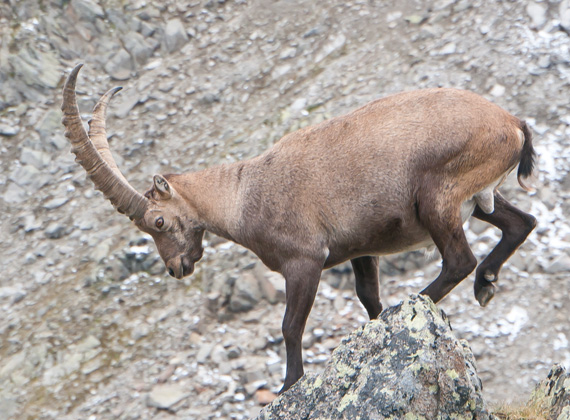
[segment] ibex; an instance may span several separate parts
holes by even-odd
[[[170,275],[178,279],[191,274],[203,251],[202,241],[205,230],[237,243],[254,252],[268,268],[282,274],[286,282],[286,308],[282,325],[287,355],[287,369],[282,391],[287,390],[303,375],[301,339],[317,290],[322,270],[350,260],[354,269],[357,294],[372,320],[382,311],[379,295],[379,256],[436,245],[443,257],[442,270],[438,277],[421,292],[437,303],[476,268],[477,262],[467,242],[462,225],[470,215],[494,225],[502,231],[502,239],[475,271],[474,294],[480,305],[485,306],[494,295],[494,285],[503,264],[523,242],[536,225],[535,218],[512,205],[496,190],[518,164],[518,180],[523,189],[530,190],[522,180],[532,174],[535,158],[530,129],[524,122],[476,94],[457,89],[437,88],[400,93],[374,101],[350,113],[289,134],[260,156],[191,173],[154,176],[152,187],[143,195],[131,187],[118,168],[110,152],[106,136],[105,118],[108,101],[120,88],[109,90],[96,104],[87,134],[80,117],[75,92],[79,64],[69,75],[63,90],[63,121],[73,152],[95,185],[120,212],[126,214],[140,230],[151,235]]]

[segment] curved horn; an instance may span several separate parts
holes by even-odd
[[[88,121],[89,127],[88,136],[91,141],[103,159],[124,182],[129,183],[120,171],[111,153],[106,134],[106,113],[109,101],[115,94],[123,88],[120,87],[116,87],[106,92],[94,106],[92,119]]]
[[[62,106],[63,116],[62,122],[65,127],[65,136],[71,141],[72,151],[76,156],[76,161],[81,164],[95,185],[96,189],[100,190],[120,212],[125,214],[132,219],[139,219],[143,217],[148,205],[148,199],[135,190],[120,173],[111,155],[110,161],[106,161],[90,139],[82,123],[77,104],[75,90],[77,76],[83,64],[79,64],[72,70],[65,83],[63,91],[63,102]],[[96,127],[94,134],[100,144],[100,136],[106,136],[104,124],[98,125],[97,121],[104,117],[107,102],[114,92],[110,90],[101,100],[96,107],[96,114],[94,118]],[[102,125],[102,132],[98,131]],[[108,145],[105,138],[104,143]]]

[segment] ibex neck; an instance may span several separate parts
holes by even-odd
[[[239,193],[240,182],[239,171],[239,163],[216,166],[202,171],[173,176],[175,187],[192,208],[197,212],[201,222],[206,230],[227,239],[233,240],[237,230],[239,218],[239,204],[240,200]]]

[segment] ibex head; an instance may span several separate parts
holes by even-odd
[[[121,88],[114,88],[104,94],[94,108],[92,120],[89,121],[89,133],[85,131],[80,116],[76,100],[75,87],[78,73],[82,66],[81,64],[73,69],[64,86],[62,110],[66,136],[72,144],[72,151],[76,156],[76,161],[81,164],[95,185],[96,189],[100,190],[119,212],[128,216],[139,229],[151,235],[165,264],[170,275],[179,279],[194,272],[194,263],[201,258],[203,252],[202,241],[204,229],[197,220],[196,212],[176,190],[172,183],[167,180],[168,176],[155,175],[152,188],[143,196],[130,185],[117,166],[110,151],[106,135],[105,120],[107,106],[110,99]]]

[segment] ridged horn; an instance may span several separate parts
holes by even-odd
[[[71,150],[76,156],[76,161],[83,167],[94,184],[96,189],[100,190],[119,212],[125,214],[132,219],[142,219],[148,206],[148,199],[134,189],[120,172],[111,155],[106,138],[105,125],[104,121],[107,104],[109,100],[118,89],[113,89],[105,94],[98,103],[94,110],[93,124],[96,125],[91,130],[97,143],[97,147],[91,140],[83,125],[77,104],[75,89],[77,76],[83,64],[79,64],[72,70],[65,83],[63,90],[63,102],[62,107],[63,115],[62,122],[65,127],[65,136],[69,139],[72,146]]]
[[[124,182],[129,183],[120,171],[111,153],[106,134],[106,113],[109,101],[115,94],[123,88],[119,87],[115,87],[104,94],[98,101],[93,110],[92,119],[88,121],[89,127],[88,136],[95,147],[103,159]]]

